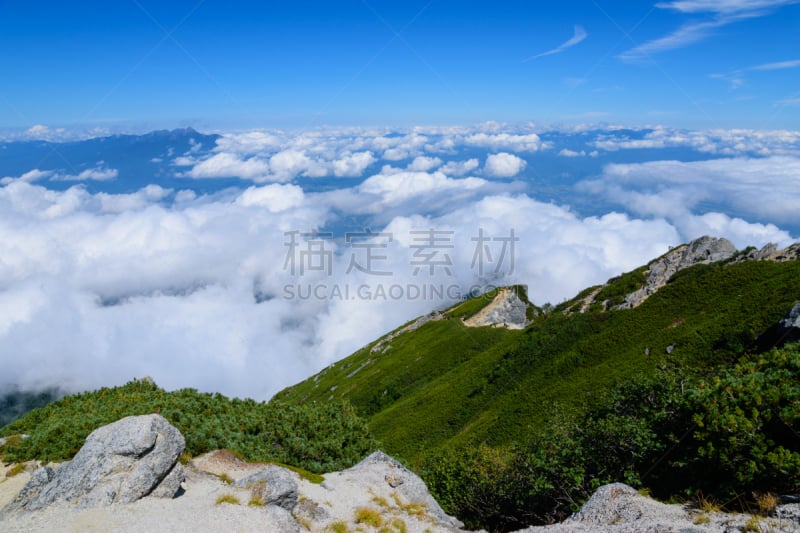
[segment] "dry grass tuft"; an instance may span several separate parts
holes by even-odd
[[[383,523],[383,519],[380,511],[379,510],[372,508],[363,507],[356,510],[355,515],[355,522],[359,524],[363,524],[379,528]]]
[[[780,499],[772,493],[766,492],[768,493],[758,493],[754,494],[755,499],[760,514],[764,516],[768,516],[772,514],[780,503]]]
[[[239,499],[235,495],[227,493],[218,497],[216,501],[216,505],[227,504],[239,505],[240,503]]]

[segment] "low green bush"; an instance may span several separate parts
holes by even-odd
[[[201,393],[193,389],[184,389],[172,392],[165,391],[149,380],[134,380],[122,386],[67,396],[42,408],[36,409],[0,430],[0,435],[27,434],[31,437],[5,448],[6,461],[25,461],[29,460],[58,461],[70,459],[80,448],[91,431],[126,416],[159,413],[182,432],[186,440],[186,452],[191,456],[222,448],[230,449],[246,460],[285,463],[318,473],[350,467],[377,447],[364,420],[358,417],[347,401],[292,405],[276,402],[268,403],[245,399],[228,398],[220,394]]]

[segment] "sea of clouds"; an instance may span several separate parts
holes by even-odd
[[[798,237],[781,228],[798,226],[800,199],[800,135],[795,132],[716,131],[688,133],[660,128],[634,140],[611,128],[598,135],[585,150],[572,150],[548,141],[532,129],[509,129],[490,124],[475,128],[421,128],[391,135],[381,130],[290,132],[250,131],[224,134],[210,153],[191,151],[172,157],[174,172],[186,178],[186,189],[166,189],[155,183],[129,194],[92,193],[83,184],[56,192],[40,179],[52,174],[33,168],[21,176],[5,176],[0,194],[0,382],[31,389],[55,385],[74,391],[118,384],[147,375],[167,389],[186,387],[264,399],[347,355],[413,317],[451,304],[474,287],[524,283],[535,303],[558,302],[665,252],[668,248],[705,234],[727,237],[738,246],[791,243]],[[590,158],[605,153],[679,146],[714,155],[714,159],[607,164],[600,173],[574,185],[574,196],[618,206],[599,216],[584,216],[568,205],[540,200],[526,177],[540,152]],[[202,195],[191,186],[201,179],[237,178],[230,188]],[[334,186],[311,190],[300,179],[334,179]],[[436,247],[420,245],[431,230],[440,238]],[[368,230],[381,235],[364,239],[350,234]],[[363,268],[368,253],[373,254],[372,270]],[[442,263],[419,265],[434,255]],[[444,298],[434,288],[445,287]],[[114,169],[104,168],[108,180]]]

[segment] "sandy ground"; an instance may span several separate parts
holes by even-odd
[[[54,506],[42,511],[0,517],[0,531],[4,533],[21,532],[187,532],[191,533],[212,532],[251,532],[286,533],[286,528],[275,525],[274,516],[268,507],[247,506],[251,496],[250,490],[233,488],[218,477],[223,474],[235,480],[259,470],[263,465],[243,463],[231,456],[223,455],[195,459],[186,469],[185,493],[174,499],[145,498],[134,503],[91,509],[79,509],[68,505]],[[333,522],[344,521],[351,532],[378,530],[354,522],[355,508],[368,507],[378,510],[384,518],[384,526],[396,519],[402,520],[409,533],[440,532],[449,530],[438,527],[425,515],[418,516],[414,510],[403,509],[403,500],[391,496],[392,489],[385,483],[376,487],[366,486],[354,479],[336,473],[327,475],[324,486],[302,480],[298,492],[301,500],[313,501],[323,510],[324,518],[308,522],[300,531],[327,532]],[[9,468],[0,465],[0,508],[12,500],[30,477],[30,472],[22,473],[8,479],[5,475]],[[216,504],[217,498],[227,494],[235,496],[241,504]],[[30,464],[28,469],[33,470],[36,465]]]

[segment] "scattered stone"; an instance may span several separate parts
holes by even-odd
[[[300,498],[299,501],[292,511],[292,515],[299,521],[312,522],[322,522],[327,521],[330,517],[330,513],[323,507],[317,503],[307,498]]]
[[[443,319],[444,315],[434,310],[433,312],[418,318],[409,324],[381,338],[370,350],[371,353],[384,353],[391,348],[390,342],[404,333],[417,330],[422,326],[429,322]]]
[[[298,489],[300,478],[298,474],[287,469],[274,465],[269,465],[263,470],[245,477],[233,483],[232,487],[251,489],[256,497],[260,498],[265,505],[276,505],[290,511],[294,509],[298,501]]]
[[[13,501],[3,509],[3,513],[25,510],[31,511],[42,509],[56,502],[72,503],[82,508],[106,505],[118,502],[129,503],[149,495],[167,498],[175,497],[184,478],[183,467],[176,461],[185,448],[184,438],[179,431],[159,414],[124,418],[114,423],[97,429],[88,436],[84,445],[71,461],[63,463],[55,468],[45,467],[37,470],[26,485]]]

